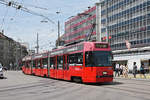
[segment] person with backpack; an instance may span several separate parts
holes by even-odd
[[[143,74],[144,78],[146,78],[145,73],[145,69],[143,68],[145,68],[143,63],[142,62],[140,69],[140,73],[142,77]]]

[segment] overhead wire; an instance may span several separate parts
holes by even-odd
[[[48,17],[43,15],[43,14],[38,13],[31,10],[30,10],[19,3],[18,2],[10,1],[12,3],[12,7],[18,9],[22,10],[23,11],[31,14],[34,15],[42,17],[45,19],[46,19],[53,24],[55,24],[56,25],[54,21],[53,21],[49,18]],[[1,4],[7,5],[7,7],[9,2],[4,0],[0,0],[1,1],[3,2]],[[18,8],[19,7],[21,8]]]

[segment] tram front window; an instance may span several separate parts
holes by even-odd
[[[91,66],[95,67],[93,66],[97,67],[110,66],[112,66],[112,62],[111,64],[112,59],[111,52],[109,51],[94,51],[92,52],[91,50],[90,52],[86,52],[85,55],[86,58],[84,59],[86,59],[85,64],[87,67],[93,67]]]

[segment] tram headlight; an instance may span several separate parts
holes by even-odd
[[[106,75],[107,73],[108,72],[103,72],[103,75]]]

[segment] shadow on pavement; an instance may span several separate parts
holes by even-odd
[[[99,86],[108,85],[119,85],[124,83],[121,82],[108,82],[104,83],[84,83],[87,85]]]
[[[7,79],[7,77],[2,77],[4,78],[0,78],[1,79]]]

